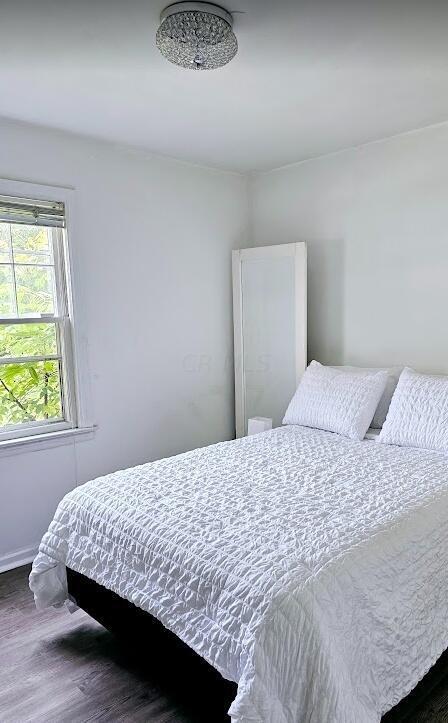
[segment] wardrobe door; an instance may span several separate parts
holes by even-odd
[[[275,246],[244,249],[233,252],[233,272],[236,426],[237,437],[247,434],[247,422],[250,417],[272,417],[274,427],[280,425],[285,411],[306,365],[306,243],[296,243]]]

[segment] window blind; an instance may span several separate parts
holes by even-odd
[[[24,198],[17,198],[0,195],[0,221],[4,222],[65,228],[65,210],[64,203],[59,202],[35,200]]]

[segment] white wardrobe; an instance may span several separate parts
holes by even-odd
[[[245,249],[234,251],[232,261],[233,281],[236,433],[238,438],[247,434],[247,419],[254,417],[266,417],[273,419],[273,426],[279,426],[287,406],[306,367],[307,359],[307,299],[306,280],[307,276],[306,243],[297,243]]]

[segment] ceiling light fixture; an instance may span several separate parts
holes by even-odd
[[[224,9],[214,4],[202,2],[178,2],[167,7],[161,14],[161,24],[157,32],[156,39],[157,46],[161,52],[169,61],[182,67],[197,70],[203,70],[219,68],[231,61],[236,54],[238,49],[237,39],[232,29],[233,23],[232,15]]]

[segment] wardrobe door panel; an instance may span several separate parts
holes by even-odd
[[[242,250],[233,252],[236,416],[237,437],[247,433],[247,419],[259,416],[272,418],[274,426],[279,426],[287,406],[306,365],[306,247],[304,243],[291,244]]]

